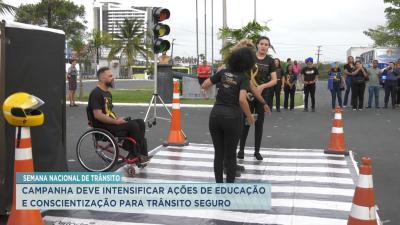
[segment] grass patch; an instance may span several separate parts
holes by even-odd
[[[149,89],[137,90],[120,90],[116,89],[116,90],[112,89],[111,92],[113,96],[113,102],[116,103],[148,103],[151,99],[153,92],[154,91]],[[181,99],[181,103],[184,104],[200,104],[213,105],[215,101],[215,99]],[[295,106],[298,106],[303,104],[303,97],[302,92],[298,92],[295,96]],[[89,94],[85,95],[81,101],[87,102],[88,100],[88,95]],[[282,92],[281,97],[281,106],[283,106],[283,104],[284,96]]]

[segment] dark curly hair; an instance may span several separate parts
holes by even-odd
[[[228,65],[232,72],[238,72],[238,73],[250,71],[253,67],[255,64],[255,58],[254,53],[251,48],[247,47],[243,47],[245,48],[240,48],[233,51],[232,52],[228,60]]]

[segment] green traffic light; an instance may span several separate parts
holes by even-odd
[[[170,48],[170,42],[166,40],[158,39],[154,41],[154,52],[157,53],[168,51]]]

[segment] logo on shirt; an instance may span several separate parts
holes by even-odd
[[[231,86],[235,86],[237,85],[237,81],[235,81],[235,75],[234,75],[230,73],[226,72],[222,78],[222,83],[223,87],[228,88],[233,87]]]

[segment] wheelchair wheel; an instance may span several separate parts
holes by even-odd
[[[110,171],[118,160],[119,152],[118,144],[115,140],[113,135],[106,130],[94,128],[94,129],[89,130],[82,135],[78,141],[76,148],[77,157],[79,161],[84,168],[89,171],[95,172],[99,172]]]

